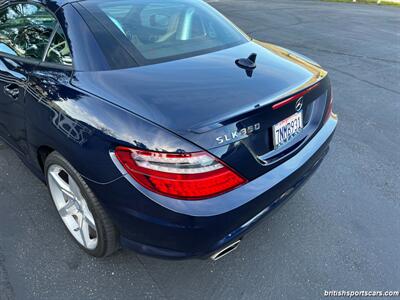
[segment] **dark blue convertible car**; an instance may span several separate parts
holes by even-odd
[[[242,32],[215,10],[201,0],[32,0],[28,1],[0,1],[0,137],[10,145],[29,168],[46,183],[61,219],[76,242],[89,254],[100,257],[109,255],[122,246],[150,255],[173,258],[202,257],[220,258],[235,249],[246,232],[294,193],[316,169],[326,154],[338,120],[332,110],[332,93],[327,73],[315,62],[299,54],[275,45],[255,40]]]

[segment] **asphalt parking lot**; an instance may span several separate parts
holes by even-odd
[[[166,261],[143,256],[124,250],[109,258],[101,260],[89,257],[76,247],[69,237],[52,204],[45,187],[25,167],[12,151],[0,141],[0,299],[140,299],[144,298],[167,299],[318,299],[324,290],[400,290],[400,101],[400,8],[293,0],[258,1],[232,0],[209,1],[244,30],[256,38],[278,44],[304,54],[319,62],[329,71],[335,90],[335,111],[339,114],[340,123],[328,157],[314,176],[289,203],[265,221],[244,240],[237,251],[217,262],[196,260],[180,261]]]

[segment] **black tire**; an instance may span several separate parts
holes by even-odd
[[[119,235],[114,225],[92,191],[81,176],[69,162],[58,152],[54,151],[48,155],[45,161],[45,167],[44,167],[47,185],[49,186],[48,171],[49,167],[53,165],[58,165],[65,169],[78,185],[82,194],[86,201],[90,211],[95,219],[98,241],[96,249],[91,250],[86,248],[79,243],[72,235],[67,228],[66,228],[73,240],[88,254],[95,257],[105,257],[111,255],[119,249]],[[52,197],[51,192],[50,195]],[[61,217],[60,220],[62,222]]]

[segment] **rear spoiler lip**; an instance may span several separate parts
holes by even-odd
[[[273,105],[271,109],[276,110],[292,102],[301,98],[305,95],[310,92],[316,88],[320,85],[320,82],[317,83],[299,93],[292,96],[288,98]]]
[[[206,124],[196,125],[188,130],[191,132],[197,134],[203,134],[208,132],[222,127],[226,125],[236,121],[246,115],[256,113],[256,110],[272,104],[272,103],[281,101],[289,98],[292,96],[312,88],[313,89],[319,87],[324,79],[328,76],[325,72],[325,76],[307,80],[307,82],[299,85],[299,86],[289,91],[285,91],[280,94],[269,97],[254,105],[225,118],[219,121]]]

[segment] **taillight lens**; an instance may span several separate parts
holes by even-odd
[[[205,152],[173,154],[134,149],[123,147],[117,147],[115,151],[116,157],[131,177],[132,177],[140,184],[153,192],[167,196],[184,200],[199,200],[213,197],[229,191],[245,183],[245,179],[217,159]]]

